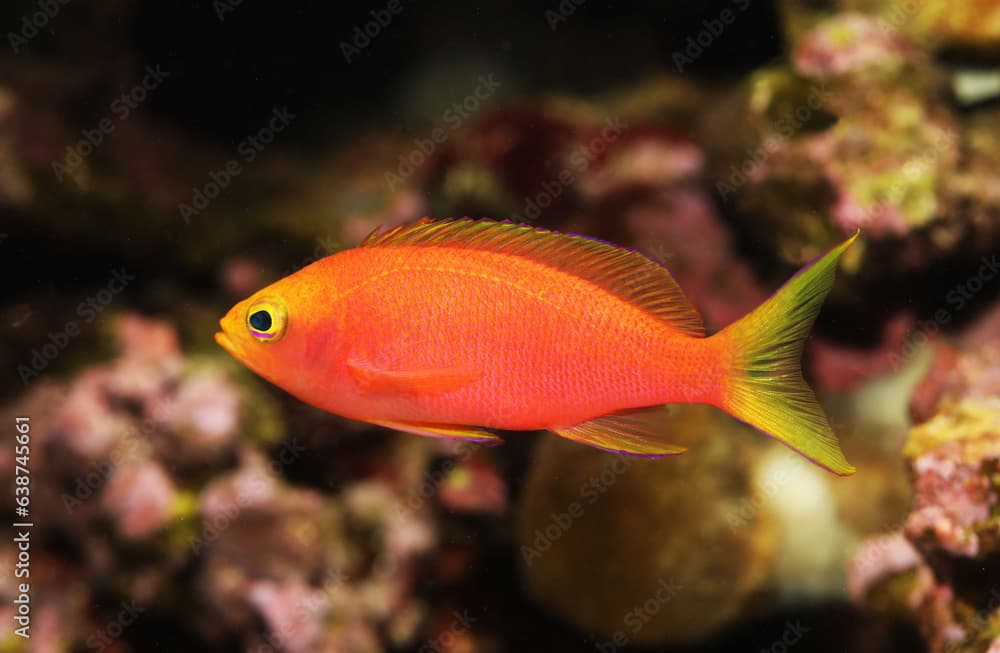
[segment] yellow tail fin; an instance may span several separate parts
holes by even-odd
[[[732,364],[722,407],[734,416],[780,441],[818,464],[839,475],[852,475],[856,469],[847,462],[822,409],[801,374],[801,357],[805,341],[823,302],[832,285],[839,258],[858,236],[858,231],[853,236],[803,268],[758,308],[717,335],[729,340]]]

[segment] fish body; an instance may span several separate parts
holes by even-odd
[[[705,337],[700,317],[665,268],[638,253],[595,240],[506,223],[465,219],[417,222],[373,235],[360,246],[322,259],[241,301],[223,318],[218,343],[254,371],[308,403],[345,417],[430,436],[460,438],[495,444],[500,438],[483,429],[546,430],[604,449],[653,457],[683,452],[668,442],[662,406],[675,403],[708,403],[734,414],[838,473],[852,472],[798,369],[802,343],[831,282],[836,260],[849,240],[795,278],[822,282],[792,291],[807,295],[805,308],[789,304],[789,291],[752,323],[741,321],[711,337]],[[788,424],[786,412],[800,410],[804,400],[812,401],[800,423]],[[776,337],[783,327],[793,339]]]
[[[322,346],[308,351],[310,383],[298,394],[314,406],[362,421],[391,420],[468,424],[514,430],[570,426],[600,415],[634,407],[689,401],[689,388],[704,387],[700,398],[712,399],[719,385],[706,383],[719,357],[712,341],[686,335],[614,295],[599,292],[572,274],[508,254],[441,248],[357,248],[329,258],[316,269],[336,289],[326,303],[328,325],[318,326],[315,343],[339,342],[340,346]],[[354,382],[349,363],[373,369],[418,373],[412,388],[405,379],[384,379],[382,390]]]

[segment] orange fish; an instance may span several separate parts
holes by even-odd
[[[853,474],[822,410],[800,372],[803,344],[833,281],[838,259],[858,233],[805,267],[756,310],[713,336],[706,337],[701,317],[665,268],[639,253],[593,239],[491,220],[423,220],[370,235],[359,247],[324,258],[267,287],[234,306],[223,319],[215,341],[251,370],[311,405],[353,419],[421,435],[498,444],[501,438],[485,429],[544,430],[602,449],[651,458],[680,453],[685,449],[668,443],[665,403],[712,404],[773,437],[838,475]]]

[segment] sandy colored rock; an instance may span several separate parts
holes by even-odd
[[[524,495],[518,532],[523,574],[528,587],[537,600],[583,628],[613,642],[617,637],[633,643],[679,643],[695,640],[742,615],[766,581],[774,559],[775,527],[767,510],[740,511],[739,500],[752,491],[749,469],[756,455],[750,442],[754,432],[706,406],[687,406],[672,413],[671,428],[677,442],[692,446],[690,451],[680,456],[656,461],[614,455],[553,437],[540,443]]]

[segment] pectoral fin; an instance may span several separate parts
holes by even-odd
[[[347,360],[348,369],[363,394],[377,393],[417,395],[436,395],[462,388],[479,378],[480,374],[470,369],[458,367],[414,370],[389,370],[380,368],[360,359]]]
[[[489,432],[472,427],[452,425],[385,421],[372,422],[384,427],[427,437],[462,440],[474,442],[487,446],[494,446],[503,444],[503,439]]]
[[[666,424],[666,410],[660,407],[639,409],[606,415],[568,428],[556,428],[551,430],[563,437],[611,452],[650,458],[656,458],[683,453],[687,448],[663,442],[663,429]]]

